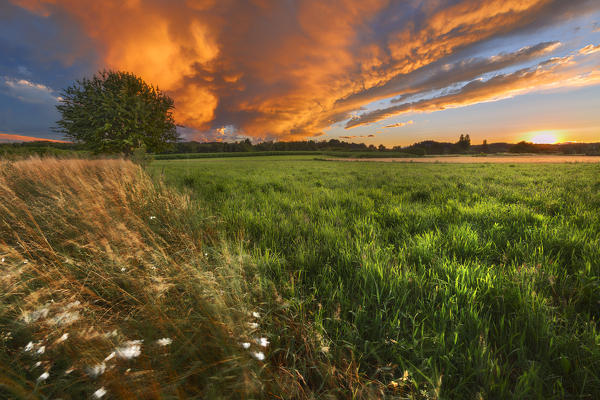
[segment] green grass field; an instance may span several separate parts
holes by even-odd
[[[293,399],[351,398],[436,399],[600,398],[600,164],[524,164],[366,163],[316,160],[313,154],[281,156],[154,161],[144,168],[125,160],[48,159],[0,160],[0,398]]]
[[[151,174],[186,192],[219,221],[217,225],[227,240],[243,244],[259,267],[263,287],[271,287],[301,322],[314,327],[329,357],[354,357],[366,376],[397,388],[410,384],[413,394],[423,390],[443,398],[596,398],[600,396],[600,208],[600,165],[560,164],[481,165],[346,163],[315,161],[301,156],[261,159],[158,161],[150,165]],[[272,342],[277,344],[280,332],[275,325],[270,333]]]
[[[249,157],[252,158],[268,156],[268,157],[279,156],[289,157],[300,156],[340,157],[341,158],[396,158],[419,157],[411,154],[393,151],[382,152],[372,151],[251,151],[249,152],[204,153],[184,153],[162,154],[157,154],[152,157],[156,160],[174,160],[197,159],[213,159]]]

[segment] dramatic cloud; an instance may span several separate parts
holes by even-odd
[[[26,103],[37,104],[48,104],[52,105],[58,102],[59,98],[52,89],[42,84],[35,83],[24,79],[16,79],[5,77],[0,82],[0,90],[8,95]]]
[[[475,78],[482,74],[519,64],[532,60],[549,53],[560,46],[560,42],[545,42],[532,46],[523,48],[516,52],[510,53],[504,53],[486,58],[469,58],[453,63],[434,63],[424,68],[419,69],[409,74],[398,75],[382,85],[361,92],[343,100],[339,104],[350,104],[354,106],[367,102],[386,98],[392,96],[402,94],[400,98],[394,101],[401,101],[415,93],[438,89],[457,83],[467,81]]]
[[[349,128],[369,124],[393,116],[411,112],[430,112],[508,98],[535,90],[557,88],[587,86],[600,83],[600,60],[595,59],[591,66],[580,67],[573,60],[573,55],[562,58],[555,58],[542,62],[536,67],[526,68],[510,73],[497,75],[487,80],[479,79],[470,82],[459,89],[448,94],[442,94],[438,96],[413,102],[408,102],[386,108],[372,111],[353,118],[345,126]]]
[[[158,0],[106,0],[95,2],[76,0],[9,0],[15,4],[46,18],[71,18],[74,26],[81,26],[87,39],[95,42],[104,66],[132,71],[165,90],[176,99],[176,121],[197,133],[199,138],[220,138],[219,129],[227,127],[229,135],[243,135],[258,138],[300,138],[317,136],[333,124],[347,120],[369,103],[392,96],[405,96],[443,88],[474,79],[482,74],[533,60],[555,49],[557,42],[542,43],[510,53],[484,58],[468,56],[469,49],[510,34],[557,23],[600,8],[598,0],[506,0],[501,2],[484,0],[391,1],[387,0],[247,0],[184,0],[173,2]]]
[[[402,122],[401,122],[384,126],[384,128],[395,128],[402,127],[413,124],[415,122],[412,120],[408,120],[410,121]]]

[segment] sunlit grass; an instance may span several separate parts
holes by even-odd
[[[123,160],[72,160],[36,159],[0,164],[0,397],[67,398],[597,398],[600,394],[600,337],[598,330],[600,295],[600,166],[591,164],[515,165],[382,164],[317,161],[303,156],[270,158],[155,161],[148,171]]]
[[[598,165],[551,164],[547,165],[348,164],[335,162],[266,160],[249,162],[217,160],[153,163],[152,171],[185,191],[219,217],[229,240],[244,243],[253,254],[262,276],[272,282],[283,298],[300,308],[304,320],[317,326],[327,353],[340,358],[339,349],[350,349],[359,360],[361,372],[390,386],[406,382],[434,397],[440,392],[442,398],[531,398],[598,397],[600,393],[600,338],[598,331],[600,252],[600,189]]]
[[[294,337],[295,344],[286,344],[286,349],[302,346],[304,352],[311,350],[311,327],[289,322],[289,313],[271,306],[264,317],[258,310],[273,292],[262,290],[253,260],[240,249],[221,240],[212,216],[203,207],[184,196],[151,181],[141,168],[121,160],[75,160],[34,159],[16,162],[0,162],[0,398],[194,398],[262,398],[271,395],[310,398],[313,389],[303,386],[301,377],[286,360],[268,364],[279,346]],[[324,359],[317,371],[325,377],[342,380],[349,375]],[[319,391],[337,390],[340,385],[322,382]],[[356,386],[360,394],[361,378],[346,387]],[[266,329],[278,325],[274,320],[284,324],[277,330]],[[306,361],[316,366],[318,361],[307,357]]]

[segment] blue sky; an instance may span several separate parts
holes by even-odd
[[[62,88],[103,68],[128,70],[159,86],[175,99],[175,116],[185,137],[196,140],[235,140],[241,138],[285,140],[338,138],[370,144],[404,145],[428,139],[454,141],[462,133],[470,133],[473,143],[530,140],[541,132],[562,141],[600,141],[600,7],[600,2],[583,0],[563,1],[540,0],[492,2],[480,0],[459,0],[390,2],[385,0],[293,1],[229,1],[217,2],[149,0],[107,1],[96,4],[71,0],[12,0],[0,4],[0,134],[61,139],[52,128],[59,117],[55,109]]]

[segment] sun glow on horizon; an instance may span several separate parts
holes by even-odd
[[[546,130],[544,131],[540,131],[530,132],[527,136],[527,141],[537,144],[554,144],[560,142],[562,138],[561,131],[557,130]]]

